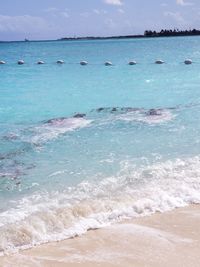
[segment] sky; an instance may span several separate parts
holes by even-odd
[[[146,30],[175,29],[173,28],[186,29],[195,28],[200,29],[200,0],[0,0],[0,40],[22,40],[26,38],[33,40],[56,39],[64,37],[91,36],[107,36],[118,35],[141,34]]]

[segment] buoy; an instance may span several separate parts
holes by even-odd
[[[38,64],[41,65],[39,64],[44,64],[44,61],[38,61],[37,64]]]
[[[112,62],[107,61],[107,62],[104,63],[106,67],[107,66],[112,66],[113,65]]]
[[[192,64],[192,60],[191,59],[187,59],[183,62],[187,65]]]
[[[0,64],[6,64],[6,62],[4,61],[0,61]]]
[[[23,65],[25,63],[24,60],[18,60],[18,65]]]
[[[157,60],[156,59],[155,64],[163,64],[166,63],[162,60]]]
[[[64,61],[63,60],[59,60],[58,59],[57,64],[64,64]]]
[[[132,65],[136,65],[138,63],[135,61],[131,61],[127,64]]]
[[[81,60],[80,65],[87,65],[89,63],[86,61],[82,61]]]

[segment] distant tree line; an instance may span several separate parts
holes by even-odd
[[[117,36],[99,37],[92,36],[82,37],[67,37],[59,39],[60,40],[70,40],[68,41],[75,40],[99,40],[116,39],[128,39],[137,38],[156,37],[162,37],[181,36],[191,36],[200,35],[200,30],[193,29],[191,30],[181,30],[177,29],[171,30],[173,29],[167,30],[169,29],[163,29],[159,32],[150,30],[146,30],[143,35],[133,35]]]
[[[143,35],[124,35],[126,36],[122,35],[124,36],[116,36],[100,37],[91,36],[83,37],[65,37],[58,40],[64,41],[69,40],[67,41],[78,40],[102,40],[117,39],[125,39],[138,38],[142,38],[145,36]]]
[[[146,30],[144,33],[144,36],[147,37],[161,37],[178,36],[191,36],[200,35],[200,30],[195,29],[189,30],[181,30],[177,29],[171,30],[163,29],[159,32],[150,30]]]

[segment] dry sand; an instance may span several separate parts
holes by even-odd
[[[140,218],[111,226],[106,228],[90,231],[86,234],[80,237],[59,242],[45,245],[21,252],[15,255],[0,258],[0,267],[35,267],[39,266],[44,267],[95,267],[99,266],[108,267],[116,266],[127,267],[187,267],[200,267],[200,205],[196,205],[161,214],[158,213],[149,217]]]

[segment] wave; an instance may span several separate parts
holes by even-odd
[[[195,157],[183,160],[179,159],[136,168],[131,161],[125,161],[121,162],[121,168],[119,173],[114,177],[109,177],[99,182],[90,182],[86,181],[81,183],[75,187],[69,187],[60,192],[41,192],[25,198],[16,203],[16,207],[0,214],[0,250],[2,254],[14,252],[40,244],[48,242],[61,240],[83,234],[90,229],[96,229],[127,218],[131,218],[148,215],[158,212],[164,212],[178,207],[182,207],[192,203],[200,203],[200,156]]]

